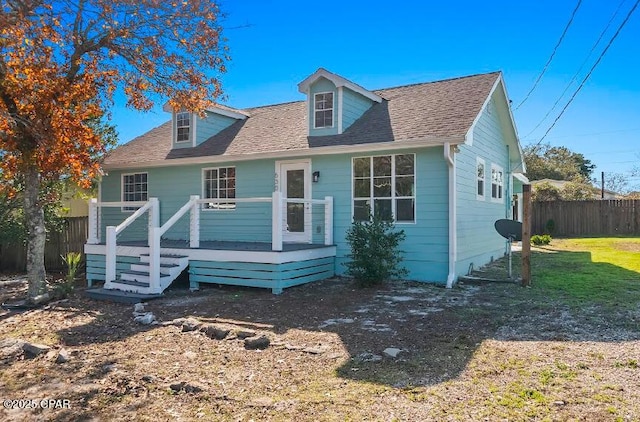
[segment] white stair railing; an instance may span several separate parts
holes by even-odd
[[[117,236],[136,220],[146,212],[149,212],[149,226],[150,232],[158,224],[159,216],[159,203],[157,198],[151,198],[146,202],[141,201],[135,202],[111,202],[95,203],[94,210],[96,210],[98,206],[103,207],[139,207],[134,213],[117,226],[106,226],[105,276],[105,287],[108,288],[115,279],[116,273]],[[99,238],[94,232],[94,240]]]

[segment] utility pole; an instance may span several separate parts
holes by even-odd
[[[605,191],[605,174],[603,170],[601,173],[601,199],[604,199]]]
[[[531,256],[531,208],[531,185],[525,184],[523,187],[523,214],[522,237],[522,249],[521,253],[522,261],[522,276],[521,285],[524,287],[530,286],[531,282],[531,264],[530,260]]]

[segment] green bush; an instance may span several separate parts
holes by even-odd
[[[74,291],[76,278],[82,266],[82,255],[78,252],[70,252],[65,256],[60,256],[66,265],[67,271],[65,278],[57,281],[54,287],[54,294],[56,298],[65,298]]]
[[[403,259],[399,246],[406,236],[404,230],[394,231],[394,222],[382,220],[378,215],[366,221],[354,221],[346,234],[346,239],[350,245],[351,252],[348,256],[351,260],[344,264],[347,268],[347,274],[354,277],[360,286],[371,286],[379,284],[391,278],[403,278],[409,273],[401,264]]]
[[[545,225],[545,229],[546,233],[550,234],[550,235],[554,234],[555,230],[555,222],[553,219],[549,219],[546,223]]]
[[[535,245],[536,246],[548,245],[550,244],[552,239],[550,235],[546,234],[542,234],[544,235],[535,235],[531,236],[531,244]]]

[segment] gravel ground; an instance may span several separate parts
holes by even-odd
[[[379,420],[383,421],[466,420],[640,420],[640,310],[602,313],[597,306],[572,310],[561,303],[531,301],[527,291],[514,283],[458,284],[453,290],[410,282],[395,282],[376,289],[358,289],[347,279],[336,278],[285,290],[279,297],[265,290],[213,286],[193,293],[179,286],[168,291],[165,298],[147,303],[144,311],[153,313],[159,324],[145,325],[133,321],[133,306],[88,300],[79,287],[67,300],[51,303],[44,308],[19,312],[0,311],[0,340],[14,338],[51,347],[49,353],[5,359],[0,364],[0,397],[15,401],[0,412],[1,420],[232,420]],[[22,296],[27,288],[21,275],[0,275],[0,301]],[[198,322],[231,330],[224,340],[216,340],[199,329],[185,331],[181,318],[195,318]],[[60,409],[18,409],[20,400],[56,399]],[[264,349],[249,350],[243,336],[268,337],[269,345]],[[58,364],[60,353],[69,359]]]

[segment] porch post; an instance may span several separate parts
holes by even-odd
[[[152,293],[161,293],[160,278],[160,229],[159,227],[152,227],[150,230],[149,259],[149,287]]]
[[[277,190],[272,193],[272,251],[282,251],[283,245],[283,217],[282,194],[280,191]]]
[[[116,276],[116,253],[117,249],[116,240],[116,226],[108,226],[106,229],[106,235],[105,278],[105,285],[115,280]]]
[[[148,219],[149,233],[151,233],[151,228],[160,226],[159,202],[158,198],[149,198],[149,202],[151,203],[151,207],[149,209],[149,217]]]
[[[99,238],[98,234],[99,230],[98,223],[98,205],[97,198],[91,198],[89,202],[89,207],[88,226],[89,224],[87,244],[99,244]]]
[[[200,204],[197,202],[200,198],[199,194],[190,196],[190,200],[192,204],[190,212],[190,248],[199,248],[200,238]]]
[[[324,245],[333,245],[334,241],[333,240],[333,197],[329,196],[325,196],[325,208],[324,212],[325,222],[325,234]]]

